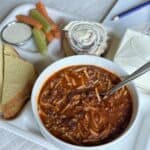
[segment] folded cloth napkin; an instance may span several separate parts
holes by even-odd
[[[143,33],[137,32],[133,30],[128,29],[125,34],[117,52],[114,58],[114,61],[117,63],[125,70],[130,74],[131,73],[147,62],[150,61],[150,36],[147,35]],[[149,92],[150,92],[150,85],[148,81],[150,81],[150,72],[147,72],[147,73],[136,79],[135,78],[135,83],[137,86],[138,87],[142,88]]]

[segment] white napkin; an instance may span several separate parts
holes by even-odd
[[[114,61],[117,63],[125,70],[130,74],[131,73],[147,62],[150,61],[150,36],[144,34],[133,30],[128,29],[124,36],[124,37],[116,54],[114,58]],[[146,91],[150,91],[150,72],[147,72],[147,73],[140,77],[135,80],[136,85],[139,87],[146,89]]]

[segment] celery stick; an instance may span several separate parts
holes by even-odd
[[[46,55],[48,48],[47,49],[47,44],[45,35],[42,30],[40,30],[35,28],[34,27],[32,31],[33,33],[34,40],[40,53],[44,55]]]
[[[51,30],[51,26],[44,16],[37,10],[36,9],[32,9],[30,12],[30,16],[40,22],[43,26],[43,28],[45,32],[49,32]]]

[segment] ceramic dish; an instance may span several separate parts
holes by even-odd
[[[14,45],[19,46],[23,45],[29,41],[32,37],[32,34],[31,27],[23,23],[17,22],[18,21],[14,21],[9,23],[5,26],[4,27],[1,32],[1,37],[4,42]],[[16,40],[14,37],[14,33],[15,35],[18,31],[18,28],[19,26],[20,34],[19,33]],[[23,38],[22,36],[23,34]]]

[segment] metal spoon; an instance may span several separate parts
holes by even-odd
[[[129,82],[133,80],[147,72],[150,71],[150,62],[148,62],[142,66],[130,75],[125,78],[124,80],[120,82],[116,85],[110,89],[106,92],[100,93],[101,96],[109,95],[113,95],[112,94],[123,86],[127,84]]]

